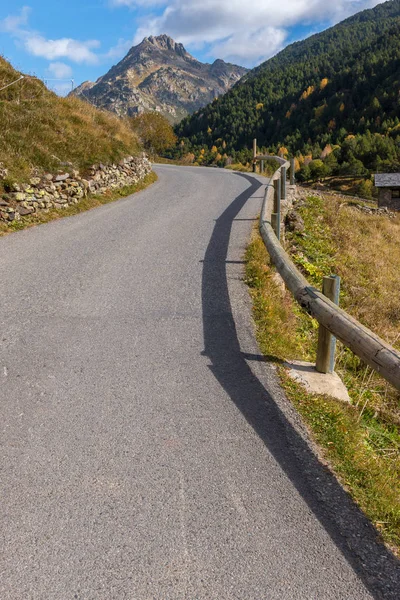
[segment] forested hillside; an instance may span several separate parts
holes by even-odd
[[[229,92],[181,122],[175,129],[182,141],[178,147],[181,156],[189,155],[199,162],[215,162],[222,166],[232,159],[246,162],[249,158],[252,139],[257,136],[259,146],[275,153],[296,155],[298,159],[297,167],[305,179],[331,174],[361,175],[378,170],[399,170],[400,164],[400,0],[394,0],[357,14],[328,30],[290,46],[252,71]]]

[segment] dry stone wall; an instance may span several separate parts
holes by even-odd
[[[91,167],[86,176],[81,176],[78,171],[73,169],[55,174],[48,174],[32,177],[28,183],[14,183],[10,185],[10,191],[4,194],[0,199],[0,220],[8,222],[21,219],[21,217],[41,211],[47,211],[52,208],[62,209],[79,202],[89,194],[103,194],[108,191],[136,184],[142,180],[152,169],[150,162],[145,154],[134,157],[130,156],[122,160],[117,164],[108,165],[98,164]],[[3,167],[0,171],[0,176],[7,177],[7,171]]]

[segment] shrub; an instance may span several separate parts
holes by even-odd
[[[139,138],[145,149],[152,155],[161,155],[167,150],[176,145],[177,139],[169,122],[164,116],[157,112],[144,113],[130,120],[132,128]]]

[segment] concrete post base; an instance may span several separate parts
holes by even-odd
[[[346,388],[339,376],[335,373],[329,374],[324,374],[317,372],[314,364],[306,362],[296,361],[290,361],[283,364],[288,370],[289,376],[294,380],[302,384],[308,392],[316,394],[327,395],[344,402],[350,403],[350,398]]]

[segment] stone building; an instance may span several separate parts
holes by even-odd
[[[375,185],[378,190],[378,207],[386,207],[392,210],[400,210],[400,173],[389,173],[387,174],[382,173],[374,175]]]

